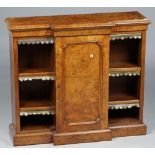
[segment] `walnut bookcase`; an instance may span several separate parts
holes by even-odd
[[[115,137],[146,134],[146,127],[143,122],[144,88],[144,71],[145,59],[146,31],[151,21],[138,12],[121,12],[117,13],[106,13],[75,15],[36,17],[8,18],[6,20],[10,34],[11,72],[12,94],[12,108],[13,118],[10,127],[10,133],[14,145],[22,145],[46,143],[63,144],[109,140]]]

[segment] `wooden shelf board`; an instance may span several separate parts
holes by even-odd
[[[28,77],[35,76],[55,76],[55,72],[50,71],[50,69],[47,69],[41,68],[39,69],[21,69],[19,75],[21,77],[27,77],[30,76]]]
[[[140,67],[133,63],[127,62],[120,62],[116,63],[110,63],[110,71],[139,71],[142,69]]]
[[[110,94],[109,100],[109,104],[131,104],[134,103],[132,104],[139,103],[139,99],[136,97],[130,94],[117,93],[115,94]]]
[[[139,103],[139,99],[136,97],[132,95],[128,94],[110,94],[109,100],[109,104],[132,104]]]
[[[127,68],[123,67],[125,68],[121,67],[123,68],[111,68],[110,67],[109,72],[137,72],[141,70],[140,67],[135,67]]]
[[[114,105],[119,104],[117,105],[128,104],[139,104],[139,100],[120,100],[118,101],[109,101],[109,105]]]
[[[137,119],[139,118],[125,117],[123,118],[109,118],[109,127],[125,126],[126,126],[138,124],[140,124],[139,120]]]
[[[25,111],[23,112],[30,111],[45,110],[51,110],[55,109],[55,106],[52,101],[43,99],[41,100],[25,100],[20,102],[20,110],[21,112]]]

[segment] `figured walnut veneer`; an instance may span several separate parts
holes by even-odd
[[[144,93],[144,73],[145,59],[146,37],[146,31],[151,21],[138,12],[133,12],[103,13],[89,14],[67,15],[51,16],[7,18],[6,21],[10,34],[11,85],[12,93],[12,114],[13,118],[10,127],[10,134],[14,145],[22,145],[46,143],[54,143],[55,145],[64,144],[110,140],[114,137],[146,134],[146,127],[143,121]]]

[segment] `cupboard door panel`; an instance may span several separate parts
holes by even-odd
[[[96,122],[99,118],[99,104],[100,100],[99,98],[100,90],[99,81],[97,78],[96,80],[89,78],[79,77],[81,78],[65,78],[64,93],[64,120],[68,125],[75,124],[82,124],[87,123],[85,124],[90,124],[93,122],[91,121]]]
[[[56,115],[57,113],[56,126],[56,132],[75,131],[80,131],[96,129],[100,129],[106,126],[107,122],[103,122],[103,114],[106,119],[106,113],[104,114],[103,104],[103,100],[107,100],[107,98],[104,99],[103,96],[104,91],[108,91],[109,90],[104,90],[102,85],[103,81],[103,57],[106,57],[106,53],[104,53],[104,41],[103,37],[92,36],[90,37],[75,37],[58,38],[55,40],[59,43],[57,48],[56,46],[57,59],[57,69],[56,74],[57,82],[57,89],[59,89],[57,92]],[[105,71],[104,77],[107,76]],[[107,85],[107,83],[104,84]]]
[[[100,53],[99,46],[95,43],[72,43],[74,44],[69,44],[65,49],[64,51],[63,66],[65,70],[65,77],[87,77],[91,78],[93,77],[98,78],[99,76],[99,51]]]

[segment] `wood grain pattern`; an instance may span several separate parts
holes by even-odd
[[[133,125],[138,124],[140,123],[138,119],[137,118],[125,117],[121,119],[119,118],[115,118],[109,119],[109,124],[110,128],[115,128],[118,127],[116,128],[120,127],[121,128],[123,126],[129,126]]]
[[[112,133],[112,137],[121,137],[132,136],[145,135],[147,133],[147,129],[145,125],[143,124],[135,124],[133,125],[125,126],[111,127]]]
[[[13,143],[15,146],[24,145],[39,144],[43,144],[52,143],[53,141],[53,137],[52,132],[48,131],[44,132],[33,133],[17,134],[16,133],[15,129],[13,124],[12,123],[9,127],[10,131],[9,129],[10,136],[12,139]]]
[[[69,15],[49,16],[38,17],[12,18],[7,18],[6,21],[8,24],[8,28],[11,30],[17,30],[21,29],[22,30],[26,28],[27,29],[51,29],[49,28],[56,29],[69,29],[73,28],[78,29],[76,28],[81,28],[102,27],[118,25],[129,25],[148,24],[151,22],[142,15],[138,12],[134,11],[136,12],[129,12],[109,13],[105,13],[87,14]]]
[[[33,111],[37,110],[35,111],[39,110],[37,111],[42,110],[51,110],[55,109],[55,103],[51,103],[53,102],[47,99],[42,99],[42,100],[40,99],[38,100],[24,100],[20,102],[20,111],[25,111],[23,112],[28,111]]]
[[[56,133],[53,138],[54,144],[55,145],[71,144],[78,143],[82,143],[95,142],[103,140],[111,140],[112,137],[110,136],[112,135],[110,130],[108,129],[104,130],[95,130],[79,132],[61,133]]]
[[[138,98],[134,96],[133,95],[120,93],[121,94],[118,93],[116,94],[111,94],[109,98],[109,102],[110,106],[112,104],[130,104],[139,103],[139,98]]]
[[[101,108],[103,104],[102,91],[107,92],[106,89],[103,90],[101,82],[104,80],[102,76],[103,72],[105,74],[104,78],[108,79],[108,71],[106,74],[104,71],[108,66],[104,66],[103,60],[107,59],[106,52],[106,45],[104,50],[104,42],[105,37],[99,36],[92,36],[90,37],[62,38],[57,38],[56,43],[59,47],[56,47],[57,59],[57,64],[59,68],[56,73],[57,80],[56,82],[59,88],[60,94],[57,93],[57,101],[62,101],[56,104],[57,106],[57,114],[62,110],[62,116],[57,118],[57,125],[60,124],[56,128],[56,132],[73,131],[95,129],[101,128],[102,121],[101,114]],[[93,56],[93,58],[90,57],[91,53]],[[105,121],[104,127],[107,126]],[[104,59],[102,59],[102,55],[104,55]],[[100,42],[103,42],[103,44],[100,45]],[[89,109],[86,107],[91,107]],[[106,97],[104,100],[108,98]],[[58,53],[60,56],[59,58]],[[72,100],[69,99],[72,98]]]
[[[14,124],[16,124],[16,128],[15,128],[17,135],[20,131],[20,119],[19,115],[20,117],[19,102],[19,88],[18,90],[19,86],[18,73],[18,52],[17,39],[15,38],[13,39],[12,37],[13,41],[12,39],[11,54],[11,56],[12,60],[11,60],[13,65],[11,66],[12,80],[11,78],[12,86],[12,94],[13,92],[12,96],[13,94],[12,103],[13,109],[15,110],[15,114],[13,111],[14,115],[13,117],[14,119]]]
[[[50,72],[50,69],[48,68],[43,69],[45,68],[42,69],[40,68],[38,69],[21,69],[19,75],[21,77],[28,77],[43,76],[55,76],[55,72]]]
[[[95,123],[99,117],[99,109],[98,104],[100,101],[99,96],[100,92],[99,81],[99,73],[100,56],[101,52],[98,46],[94,43],[89,42],[87,43],[74,43],[70,45],[67,46],[64,50],[63,63],[64,67],[63,65],[64,75],[63,73],[64,81],[64,91],[63,95],[64,101],[64,120],[68,125],[75,124],[90,124],[93,122]],[[94,56],[91,59],[90,55]],[[86,107],[90,107],[89,109]],[[72,98],[72,100],[69,99]]]
[[[142,40],[140,50],[140,58],[141,74],[139,84],[139,88],[140,104],[141,106],[139,116],[141,122],[143,123],[143,119],[144,105],[144,86],[145,70],[145,61],[146,45],[146,32],[145,30],[142,34]]]

